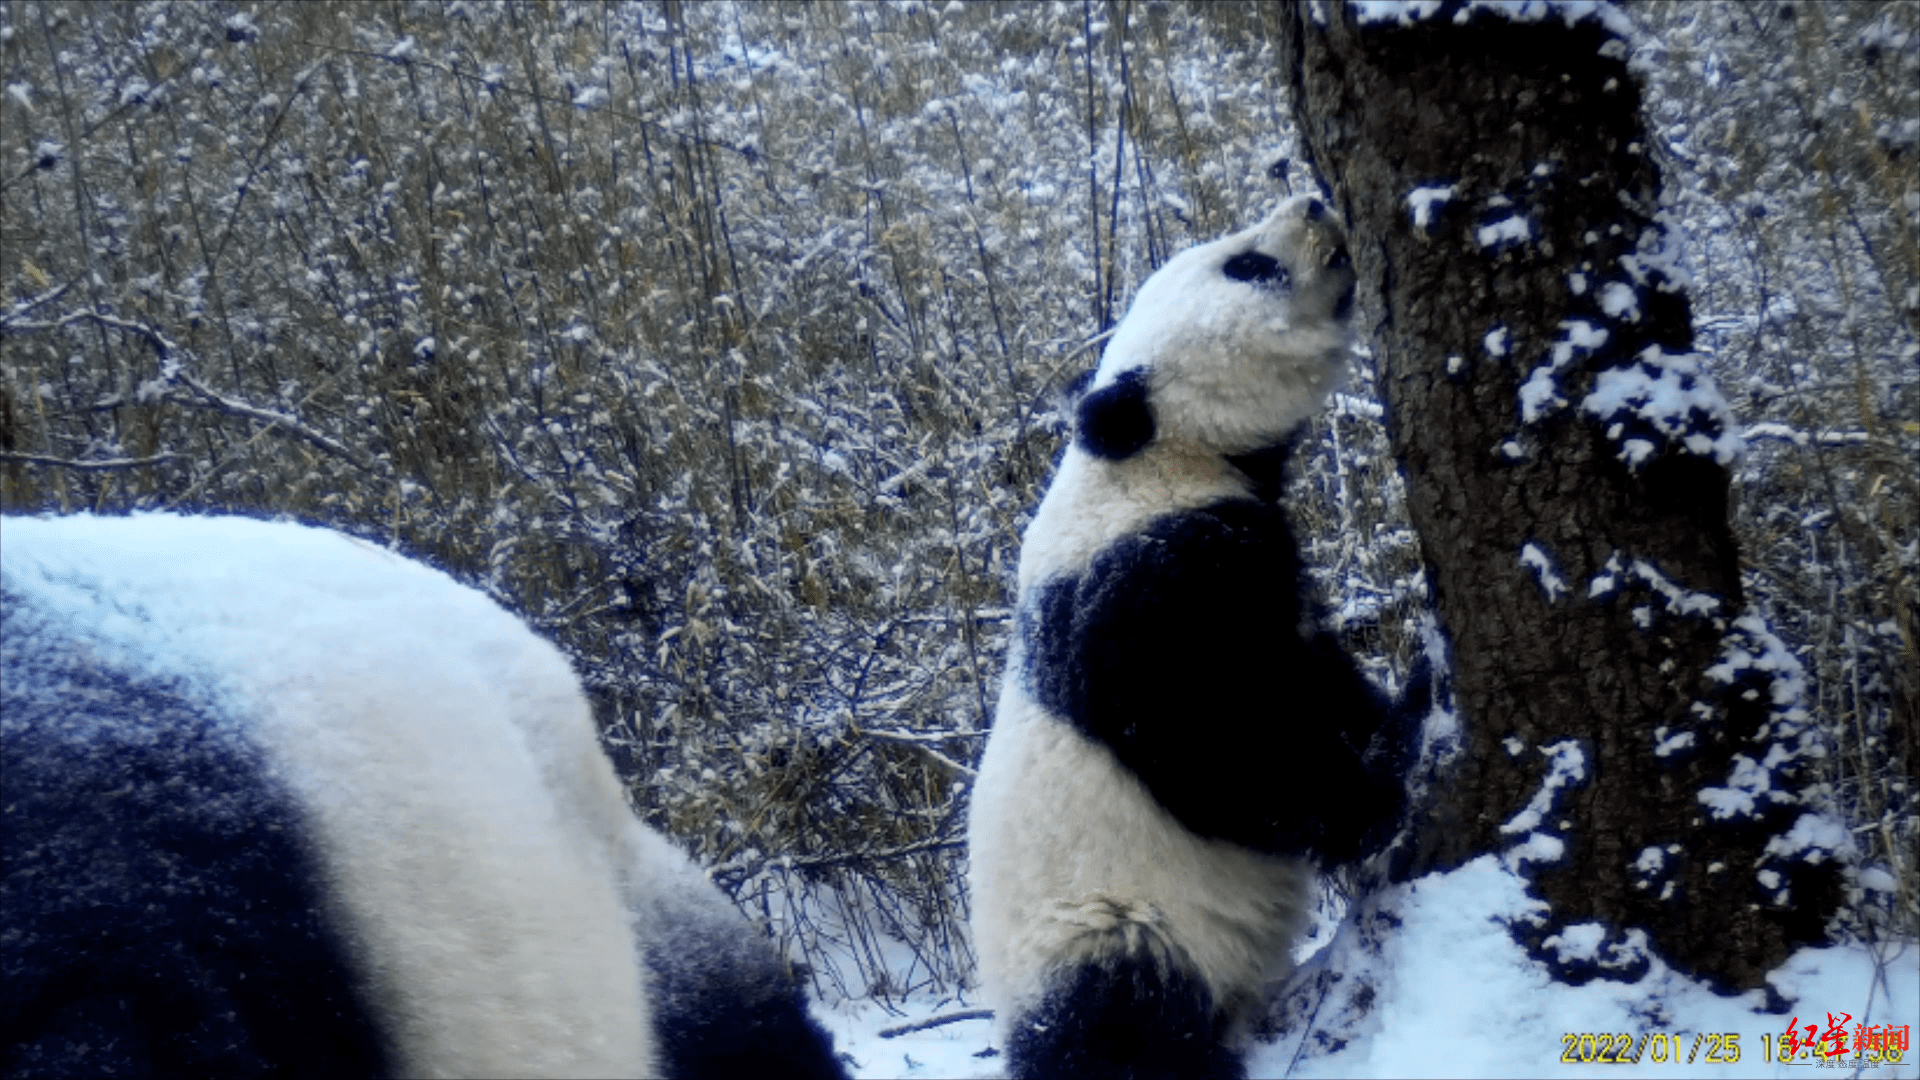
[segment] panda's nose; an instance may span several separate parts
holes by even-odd
[[[1308,199],[1304,207],[1304,215],[1306,220],[1312,221],[1317,220],[1325,214],[1327,208],[1317,199]]]

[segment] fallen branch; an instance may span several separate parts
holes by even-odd
[[[989,1009],[972,1009],[945,1014],[908,1024],[882,1029],[877,1034],[882,1038],[892,1038],[902,1035],[962,1021],[981,1019],[991,1019],[995,1013]]]

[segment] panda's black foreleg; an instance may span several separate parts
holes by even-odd
[[[1334,780],[1322,786],[1315,813],[1320,822],[1318,852],[1331,864],[1367,857],[1385,847],[1405,821],[1406,780],[1419,754],[1422,726],[1432,704],[1433,682],[1431,663],[1424,654],[1418,657],[1399,702],[1391,699],[1361,673],[1330,632],[1322,631],[1303,643],[1309,669],[1319,690],[1318,707],[1322,715],[1339,718],[1335,735],[1321,744],[1321,760],[1342,765],[1330,773]]]
[[[1388,727],[1395,704],[1363,675],[1332,632],[1323,630],[1305,639],[1302,673],[1310,673],[1310,684],[1317,687],[1321,705],[1332,720],[1340,738],[1356,755],[1368,749],[1376,734]]]
[[[1087,960],[1056,972],[1038,1006],[1014,1022],[1007,1047],[1009,1077],[1112,1078],[1116,1080],[1204,1077],[1240,1079],[1246,1075],[1240,1057],[1222,1042],[1223,1020],[1203,980],[1156,950],[1133,948],[1109,957]]]

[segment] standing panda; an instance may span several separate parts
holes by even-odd
[[[1344,367],[1355,277],[1340,229],[1319,200],[1297,196],[1255,227],[1181,253],[1145,282],[1078,402],[1074,438],[1023,540],[1015,634],[995,721],[973,792],[969,833],[972,922],[982,981],[1014,1076],[1242,1075],[1238,1045],[1266,984],[1283,973],[1309,909],[1316,862],[1336,865],[1379,849],[1398,824],[1422,702],[1391,709],[1325,632],[1312,627],[1300,554],[1277,498],[1290,440],[1320,406]]]
[[[842,1075],[839,1063],[771,949],[679,852],[631,815],[567,661],[492,601],[433,570],[332,532],[241,518],[8,518],[0,529],[0,853],[0,1075],[621,1076]]]

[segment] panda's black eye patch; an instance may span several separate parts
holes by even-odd
[[[1327,255],[1325,262],[1326,267],[1330,269],[1343,269],[1351,265],[1351,259],[1347,249],[1343,246],[1336,248]]]
[[[1222,267],[1222,272],[1232,280],[1270,283],[1284,285],[1288,283],[1288,273],[1274,257],[1256,251],[1248,251],[1228,259]]]

